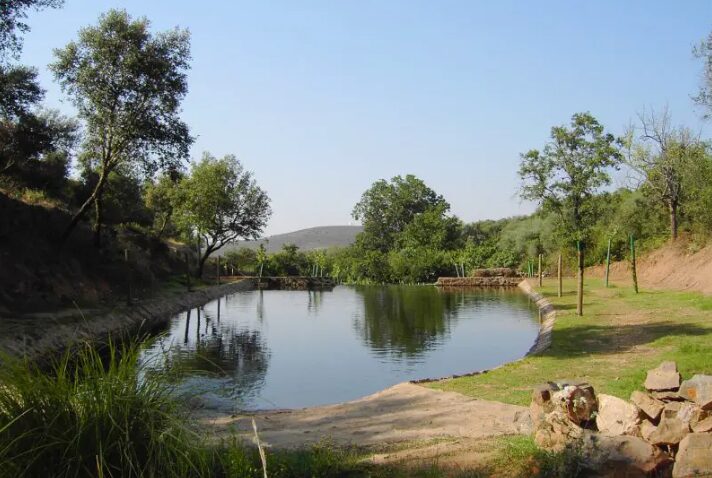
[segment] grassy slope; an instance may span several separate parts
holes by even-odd
[[[606,290],[601,280],[587,279],[583,319],[575,316],[575,292],[568,292],[561,298],[556,297],[555,280],[545,281],[542,291],[557,309],[558,318],[553,333],[553,345],[543,354],[511,363],[485,374],[435,382],[430,387],[454,391],[475,397],[528,406],[530,399],[532,386],[548,381],[567,378],[583,379],[591,383],[599,393],[611,394],[627,399],[633,390],[641,388],[647,370],[656,366],[663,360],[675,360],[684,379],[696,373],[712,373],[712,297],[690,292],[656,291],[643,290],[637,296],[627,284],[621,283]],[[573,279],[564,283],[564,291],[573,291],[575,287]]]

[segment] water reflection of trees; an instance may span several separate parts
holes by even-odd
[[[373,349],[380,352],[415,357],[430,349],[449,333],[451,320],[455,317],[460,297],[456,294],[444,293],[435,287],[417,287],[360,287],[355,290],[363,299],[363,316],[358,316],[354,322],[354,327],[362,336],[364,341]]]
[[[187,313],[185,328],[186,341],[180,344],[174,344],[170,351],[172,366],[182,374],[187,375],[202,374],[208,376],[229,378],[231,394],[236,397],[254,396],[263,386],[269,363],[270,355],[268,347],[259,331],[220,324],[220,308],[216,316],[196,309],[192,313],[194,324],[191,328],[191,312]],[[189,340],[189,328],[195,335],[194,340]]]

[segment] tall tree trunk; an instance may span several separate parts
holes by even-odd
[[[577,315],[582,317],[583,313],[583,296],[584,274],[584,246],[580,240],[577,243],[578,268],[577,285]]]
[[[673,241],[677,240],[678,236],[678,205],[674,202],[669,202],[670,225],[671,237]]]
[[[76,214],[72,218],[72,219],[60,238],[60,246],[65,243],[79,222],[84,216],[92,205],[100,193],[102,193],[105,185],[108,174],[109,172],[103,171],[92,193],[86,201],[82,205]]]
[[[205,251],[201,255],[199,259],[198,266],[196,273],[196,278],[201,278],[203,274],[205,264],[211,253],[214,252],[214,245],[206,245]]]
[[[101,233],[103,217],[103,191],[97,195],[94,202],[95,210],[95,215],[93,229],[93,241],[95,248],[99,249],[101,246]]]

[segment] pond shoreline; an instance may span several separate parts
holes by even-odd
[[[143,335],[154,332],[167,324],[173,316],[181,312],[204,304],[223,296],[240,291],[252,290],[256,287],[255,280],[244,279],[234,282],[208,287],[173,296],[163,296],[108,310],[88,311],[77,310],[69,321],[64,312],[37,314],[32,317],[0,318],[3,331],[0,337],[0,350],[11,355],[31,360],[39,360],[56,355],[81,342],[104,342],[111,338],[117,339]],[[91,314],[91,318],[84,317]]]
[[[531,283],[526,278],[517,284],[517,287],[534,302],[539,311],[540,320],[539,318],[540,325],[538,333],[533,345],[523,357],[515,360],[503,363],[493,368],[480,370],[462,374],[456,374],[435,378],[428,378],[412,380],[408,383],[419,384],[424,384],[462,377],[466,377],[484,374],[502,367],[506,365],[520,361],[529,356],[540,354],[550,347],[552,338],[551,337],[554,324],[556,320],[556,312],[549,300],[535,290]]]

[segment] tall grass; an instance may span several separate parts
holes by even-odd
[[[205,447],[195,446],[201,441],[185,424],[167,381],[155,376],[142,380],[137,359],[138,347],[130,345],[118,348],[111,343],[103,354],[87,344],[73,354],[68,353],[54,363],[48,372],[32,364],[4,357],[0,369],[0,476],[15,477],[159,477],[209,476],[212,458]]]

